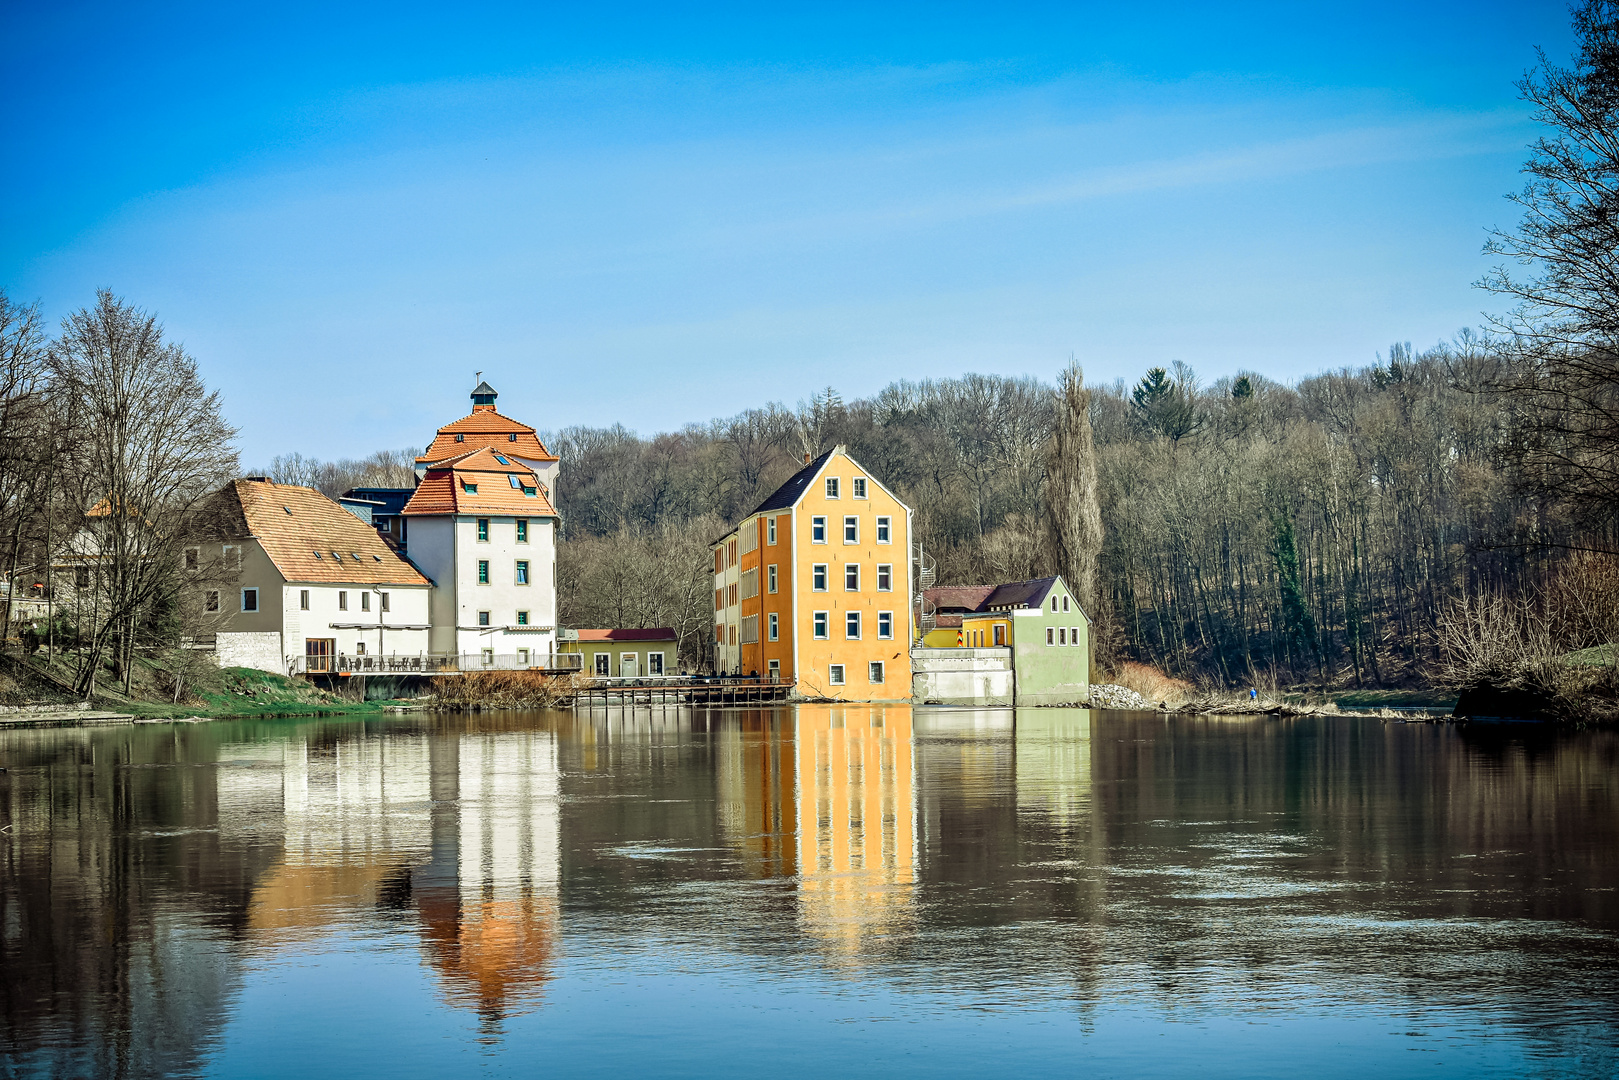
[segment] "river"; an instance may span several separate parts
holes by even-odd
[[[519,713],[0,731],[0,1075],[29,1077],[878,1076],[1619,1076],[1619,733],[1387,722],[1369,718],[1199,718],[1085,711],[809,706],[758,712]]]

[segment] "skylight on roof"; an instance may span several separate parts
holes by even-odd
[[[331,552],[331,554],[336,561],[341,562],[341,555],[333,549]]]
[[[321,552],[318,549],[313,552],[315,558],[318,560],[322,560],[323,557]]]
[[[283,508],[288,515],[293,514],[289,506],[284,506]]]
[[[509,465],[510,463],[506,457],[495,453],[495,457],[498,462],[503,465]]]
[[[514,489],[522,489],[524,485],[519,477],[513,474],[508,474],[508,478],[511,485]]]
[[[351,552],[352,557],[356,561],[361,561],[360,554]]]
[[[379,563],[382,561],[380,555],[373,554],[373,559]]]

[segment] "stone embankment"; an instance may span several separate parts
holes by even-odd
[[[1114,684],[1093,684],[1089,689],[1089,708],[1142,711],[1158,709],[1158,705],[1150,701],[1138,693],[1125,687]]]

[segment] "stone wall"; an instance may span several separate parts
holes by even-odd
[[[267,671],[278,674],[286,674],[287,665],[282,653],[282,635],[278,632],[219,632],[217,636],[216,658],[221,667],[244,667]]]

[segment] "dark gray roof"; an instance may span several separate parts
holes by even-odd
[[[994,610],[999,608],[1040,607],[1044,605],[1047,596],[1058,579],[1055,575],[1042,578],[999,585],[983,602],[977,610],[981,612]]]
[[[485,381],[481,381],[479,385],[472,391],[472,395],[495,395],[498,393]]]
[[[804,492],[819,471],[836,451],[835,446],[807,464],[784,483],[751,513],[755,514],[767,511],[787,508],[793,505]]]

